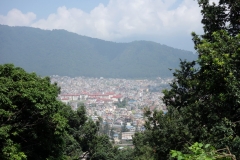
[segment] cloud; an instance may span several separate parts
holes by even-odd
[[[81,9],[73,8],[68,9],[64,6],[58,8],[57,13],[49,15],[47,19],[42,19],[32,24],[31,26],[45,29],[64,29],[81,34],[104,39],[111,40],[126,37],[133,35],[152,35],[183,34],[190,34],[191,31],[199,30],[201,28],[200,21],[201,19],[200,10],[196,1],[188,0],[184,0],[176,9],[169,9],[177,0],[160,1],[150,0],[111,0],[107,6],[101,4],[95,8],[89,13],[84,13]]]
[[[200,11],[197,1],[189,0],[184,0],[179,4],[178,0],[124,0],[110,0],[107,6],[100,4],[93,9],[88,13],[85,12],[77,8],[67,8],[64,6],[59,7],[56,12],[51,14],[45,19],[40,19],[36,21],[32,21],[37,17],[32,13],[23,14],[18,10],[11,10],[7,16],[0,16],[0,23],[19,25],[27,25],[38,28],[47,29],[63,29],[83,35],[113,41],[122,41],[127,40],[131,41],[137,39],[161,41],[166,38],[171,43],[170,38],[175,38],[188,37],[191,42],[190,34],[192,31],[201,32],[202,26],[200,22],[202,17]],[[19,14],[13,14],[13,12],[19,12]]]
[[[3,24],[11,26],[27,26],[31,25],[32,22],[36,19],[36,15],[34,13],[30,12],[29,12],[25,14],[23,14],[20,10],[16,9],[11,9],[13,10],[10,10],[6,16],[0,15],[0,24]]]

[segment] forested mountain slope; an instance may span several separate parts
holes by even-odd
[[[63,76],[69,76],[73,77],[78,76],[99,77],[124,78],[148,78],[160,76],[165,77],[172,76],[172,75],[168,68],[178,68],[179,64],[179,59],[183,59],[192,60],[198,57],[191,52],[177,49],[156,43],[147,41],[136,41],[129,43],[117,43],[83,36],[63,30],[44,30],[28,27],[11,27],[4,25],[0,25],[0,64],[11,63],[17,66],[21,67],[30,72],[35,72],[40,75],[51,75],[55,74]]]

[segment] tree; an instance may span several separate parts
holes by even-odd
[[[134,151],[136,156],[139,157],[148,157],[150,154],[152,159],[169,159],[170,157],[169,153],[171,149],[179,150],[182,149],[183,145],[185,145],[188,139],[190,139],[191,135],[187,126],[182,123],[182,118],[178,111],[174,110],[168,111],[172,113],[170,114],[168,113],[164,115],[163,112],[155,111],[152,114],[150,110],[146,110],[145,115],[147,119],[145,123],[145,128],[147,129],[143,132],[136,133],[133,139],[133,143],[135,146]]]
[[[127,104],[127,98],[124,98],[123,101],[120,101],[118,98],[118,102],[115,103],[116,106],[117,104],[118,108],[125,108]]]
[[[37,160],[49,158],[61,158],[63,151],[63,145],[64,139],[63,140],[64,130],[67,125],[67,120],[64,116],[60,114],[60,111],[65,105],[58,101],[56,98],[60,90],[56,84],[51,84],[49,77],[42,78],[33,73],[27,73],[22,69],[10,64],[0,65],[0,147],[1,151],[0,155],[0,159],[35,159]]]
[[[165,103],[179,110],[184,117],[184,123],[188,125],[194,135],[199,135],[195,137],[195,141],[203,141],[212,142],[213,145],[219,148],[223,148],[227,144],[239,158],[240,155],[239,150],[240,141],[239,137],[240,133],[239,119],[240,115],[239,96],[239,58],[240,54],[239,50],[240,46],[239,41],[239,22],[236,21],[240,11],[239,9],[235,17],[231,12],[235,12],[235,8],[240,6],[240,2],[220,1],[218,7],[223,7],[224,2],[224,8],[230,8],[230,12],[226,13],[226,9],[224,12],[226,15],[224,21],[224,27],[220,27],[221,30],[217,30],[217,27],[206,27],[208,24],[205,25],[205,34],[201,38],[194,33],[195,48],[199,54],[197,62],[201,69],[197,70],[192,67],[188,70],[181,69],[181,72],[177,71],[175,74],[175,81],[173,82],[171,91],[165,93],[164,99]],[[216,5],[202,4],[202,5],[208,8],[203,8],[202,13],[206,16],[212,16],[208,7],[213,7]],[[187,67],[187,63],[185,63],[182,68]],[[227,17],[231,14],[233,19]],[[225,25],[229,22],[229,26]],[[191,76],[187,76],[189,72]],[[191,70],[195,71],[194,74]],[[204,1],[200,1],[201,4]]]
[[[214,3],[210,4],[209,0],[198,0],[199,5],[202,9],[201,12],[203,16],[202,22],[204,31],[204,33],[201,37],[205,39],[211,40],[212,38],[212,34],[217,31],[221,30],[225,30],[226,31],[232,36],[236,36],[239,32],[240,26],[240,8],[239,1],[231,0],[219,0],[219,1],[218,5]],[[194,41],[196,45],[199,42],[195,40]],[[194,35],[196,35],[195,32]]]
[[[224,148],[224,149],[217,150],[209,144],[204,145],[204,144],[196,142],[196,143],[187,148],[191,151],[189,154],[183,154],[182,152],[174,150],[171,150],[171,157],[172,157],[179,160],[236,160],[235,156],[230,153],[228,148]]]
[[[111,140],[114,140],[114,133],[115,133],[113,129],[114,128],[111,128],[109,136],[110,136]]]
[[[113,159],[114,155],[113,152],[112,145],[106,136],[98,136],[99,124],[94,122],[86,116],[85,106],[79,106],[76,111],[72,110],[71,107],[64,104],[56,99],[61,89],[55,84],[51,84],[49,77],[42,78],[33,73],[27,73],[22,69],[10,64],[0,65],[0,150],[1,148],[0,159],[6,160],[15,159],[19,160],[26,159],[34,159],[38,160],[47,159],[79,159],[84,152],[90,155],[91,159],[100,159],[105,157],[105,159]]]
[[[200,139],[206,140],[218,148],[222,148],[228,145],[238,158],[240,156],[239,149],[240,144],[239,142],[240,130],[239,117],[240,119],[239,88],[239,62],[240,50],[239,52],[240,44],[239,45],[240,35],[232,36],[225,31],[221,30],[213,33],[211,42],[205,39],[201,40],[201,44],[197,45],[197,50],[201,55],[198,62],[201,67],[199,71],[196,75],[198,83],[196,86],[196,90],[193,96],[194,102],[191,107],[186,107],[182,110],[186,113],[192,113],[185,117],[188,123],[194,130],[196,135],[201,134]]]
[[[184,63],[182,66],[180,71],[176,71],[174,75],[175,79],[171,86],[173,88],[169,91],[165,91],[164,101],[167,105],[172,106],[180,112],[184,118],[183,123],[187,124],[192,133],[195,137],[192,138],[196,141],[205,141],[212,142],[217,148],[222,148],[228,145],[238,157],[240,156],[239,149],[240,141],[239,137],[240,133],[239,119],[240,115],[239,96],[239,58],[240,54],[239,49],[240,47],[239,40],[239,14],[240,10],[236,10],[240,5],[240,1],[220,1],[218,6],[209,4],[208,1],[199,1],[199,3],[202,7],[204,30],[205,34],[200,37],[194,33],[195,48],[199,54],[197,62],[200,67],[197,71],[192,64],[190,67],[188,63]],[[218,17],[215,22],[211,17]]]
[[[103,126],[103,134],[107,135],[111,134],[109,133],[111,129],[110,130],[110,126],[108,122],[106,122]]]
[[[226,145],[239,160],[240,156],[240,125],[239,121],[240,115],[240,73],[239,67],[240,65],[240,57],[239,13],[240,1],[220,0],[218,5],[214,4],[209,4],[208,0],[198,0],[199,4],[202,8],[204,31],[204,35],[198,36],[193,32],[193,38],[196,50],[199,55],[198,60],[192,62],[180,61],[180,68],[174,72],[174,79],[170,86],[170,90],[165,90],[163,100],[168,108],[168,113],[164,115],[159,112],[150,113],[146,110],[147,121],[145,126],[147,130],[142,134],[136,136],[135,144],[140,145],[137,140],[139,136],[143,136],[146,144],[155,150],[154,154],[155,159],[164,159],[169,158],[169,154],[170,149],[175,149],[184,151],[186,146],[195,142],[209,143],[213,145],[217,148],[225,148]],[[141,150],[141,147],[136,146],[136,150]]]
[[[128,147],[125,148],[125,146],[123,149],[119,149],[119,147],[115,147],[113,148],[114,158],[116,160],[134,160],[135,158],[134,154],[133,153],[134,150],[132,148]]]
[[[87,118],[85,108],[83,105],[78,106],[78,107],[76,111],[72,110],[71,107],[67,106],[66,107],[62,109],[62,112],[68,120],[68,125],[66,129],[66,133],[64,138],[65,142],[64,146],[64,151],[65,159],[77,159],[82,155],[86,145],[81,142],[84,141],[80,138],[85,134],[83,131],[85,125],[87,125]]]
[[[90,152],[89,154],[92,160],[100,160],[98,159],[105,160],[109,160],[114,159],[114,155],[115,157],[113,150],[114,152],[113,147],[110,141],[109,142],[109,137],[106,135],[102,135],[98,136],[95,136],[93,139],[92,143],[90,145]]]

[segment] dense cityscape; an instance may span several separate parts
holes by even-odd
[[[159,77],[155,79],[131,80],[133,79],[124,79],[102,78],[104,77],[96,78],[92,78],[80,77],[72,78],[65,76],[64,77],[55,75],[50,77],[53,84],[55,81],[61,89],[61,94],[60,92],[58,99],[67,104],[71,105],[72,109],[76,110],[79,104],[84,104],[87,113],[89,117],[93,119],[94,121],[98,120],[98,117],[101,117],[103,123],[102,124],[103,131],[101,132],[108,134],[110,138],[114,139],[114,143],[120,143],[125,140],[131,140],[135,132],[144,130],[144,122],[143,109],[147,107],[152,111],[155,110],[162,110],[166,113],[166,108],[163,103],[161,99],[163,95],[162,90],[167,88],[172,78],[167,78],[163,79]]]

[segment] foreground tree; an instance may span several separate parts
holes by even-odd
[[[238,160],[240,157],[240,92],[240,60],[240,37],[239,33],[240,29],[240,1],[224,0],[220,0],[218,5],[214,4],[210,5],[208,0],[198,0],[199,4],[202,8],[204,31],[204,35],[198,36],[193,32],[193,40],[195,44],[195,48],[199,56],[198,60],[191,62],[181,61],[180,65],[180,69],[174,72],[174,80],[170,85],[172,89],[164,91],[164,96],[163,100],[168,108],[168,112],[165,116],[160,112],[155,111],[153,114],[146,112],[147,120],[145,133],[136,135],[134,143],[137,145],[135,152],[142,153],[138,146],[144,144],[143,146],[152,148],[151,152],[155,159],[165,159],[169,158],[170,149],[185,151],[185,148],[197,142],[209,143],[218,148],[224,148],[228,146],[232,153],[236,155]],[[139,141],[139,137],[143,137],[144,142]]]
[[[0,65],[0,160],[7,160],[18,159],[16,160],[29,159],[39,160],[46,159],[80,159],[82,155],[88,154],[91,159],[114,159],[115,154],[120,153],[115,151],[107,136],[98,136],[99,124],[94,122],[86,116],[85,106],[80,105],[76,111],[72,110],[70,106],[65,105],[56,99],[60,90],[56,84],[51,84],[49,77],[42,78],[33,73],[27,73],[22,69],[9,64],[4,65]]]
[[[66,129],[66,133],[64,135],[64,159],[79,159],[83,154],[84,156],[84,148],[86,144],[82,144],[81,136],[85,134],[83,131],[84,126],[87,125],[87,119],[85,108],[83,105],[80,105],[76,111],[72,110],[71,107],[68,106],[64,107],[61,111],[62,115],[64,115],[68,121]]]
[[[0,155],[0,159],[35,159],[37,160],[49,158],[61,158],[63,149],[63,139],[64,129],[67,124],[67,119],[58,112],[65,106],[56,99],[59,92],[60,91],[56,84],[51,84],[49,77],[42,78],[33,73],[29,74],[20,68],[16,68],[10,64],[0,66],[0,147],[1,151]]]
[[[164,102],[168,105],[179,111],[183,118],[183,123],[187,125],[193,135],[193,142],[198,141],[204,141],[209,142],[218,148],[223,148],[227,145],[239,156],[240,137],[239,139],[240,131],[240,125],[239,121],[240,115],[240,96],[239,92],[240,80],[239,74],[240,36],[231,36],[225,31],[219,31],[213,33],[211,42],[205,39],[201,40],[201,44],[197,45],[197,50],[201,55],[198,62],[201,67],[198,71],[191,76],[186,76],[195,69],[189,67],[190,71],[185,70],[177,71],[175,74],[175,79],[172,85],[172,89],[169,91],[165,91]]]
[[[172,113],[171,114],[167,113],[168,114],[164,115],[163,112],[155,111],[152,113],[148,110],[145,111],[146,120],[147,118],[145,125],[146,130],[144,132],[135,134],[135,136],[133,140],[133,144],[135,145],[134,153],[138,159],[161,159],[165,160],[170,158],[170,157],[169,153],[171,149],[178,150],[182,149],[185,144],[186,144],[188,140],[191,135],[190,135],[188,127],[182,123],[182,118],[178,111],[177,110],[173,111],[174,110],[168,111]]]

